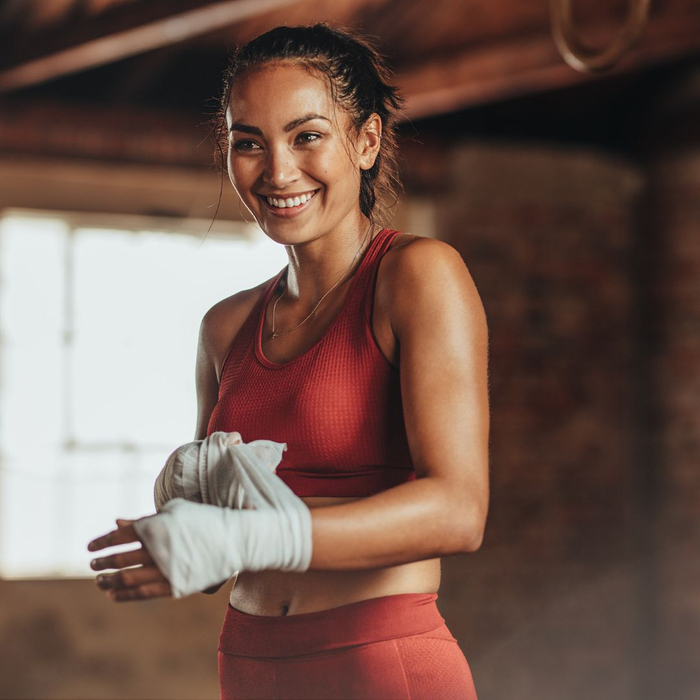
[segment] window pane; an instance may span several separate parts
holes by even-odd
[[[228,239],[163,231],[72,226],[73,214],[64,220],[22,215],[0,219],[0,319],[2,338],[0,401],[0,577],[92,575],[86,542],[114,528],[115,517],[136,518],[153,513],[153,481],[171,450],[193,438],[196,415],[194,375],[198,332],[202,316],[216,301],[268,279],[287,263],[285,249],[246,224],[232,224],[233,236]]]
[[[69,226],[60,221],[44,219],[35,220],[7,217],[0,220],[0,335],[2,339],[0,362],[0,448],[4,454],[22,449],[27,442],[56,446],[62,438],[63,426],[61,422],[64,373],[62,348],[64,340],[64,312],[66,287],[65,264]]]

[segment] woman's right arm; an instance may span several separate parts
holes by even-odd
[[[216,333],[216,305],[206,313],[200,325],[196,361],[195,377],[197,400],[197,422],[194,440],[202,440],[206,438],[208,425],[213,410],[218,400],[218,393],[219,383],[215,359],[219,346]],[[221,583],[203,590],[204,594],[215,594],[227,581],[222,581]]]
[[[221,341],[218,337],[216,318],[218,311],[216,306],[210,309],[204,316],[200,324],[198,344],[196,358],[195,377],[197,401],[197,421],[194,440],[204,440],[207,436],[207,430],[210,418],[218,399],[219,380],[217,374],[217,359],[221,352]]]
[[[221,325],[217,323],[217,317],[220,313],[219,303],[207,311],[199,327],[199,339],[197,343],[197,361],[195,367],[195,382],[197,389],[197,427],[194,434],[194,440],[204,440],[207,436],[207,429],[212,412],[219,398],[219,379],[217,375],[217,356],[223,361],[221,333]],[[201,592],[211,595],[219,590],[227,581],[222,582],[210,588],[206,588]]]
[[[231,344],[243,325],[267,282],[255,288],[239,292],[217,303],[206,312],[200,324],[195,373],[197,400],[197,422],[194,440],[206,439],[209,420],[218,400],[220,374],[224,360]]]
[[[245,321],[260,293],[260,288],[237,293],[213,306],[204,316],[200,325],[195,374],[197,401],[197,422],[194,440],[202,440],[206,438],[210,417],[217,403],[221,366],[232,342]],[[201,592],[208,594],[216,593],[227,581],[222,582]]]

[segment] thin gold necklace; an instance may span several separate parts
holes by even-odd
[[[350,271],[364,246],[368,236],[373,227],[371,222],[370,226],[362,242],[360,247],[354,257],[349,268],[342,276],[319,300],[307,317],[294,327],[288,330],[279,332],[275,331],[275,314],[277,305],[286,292],[286,279],[282,294],[278,297],[273,306],[272,319],[272,330],[269,339],[273,339],[297,329],[310,318],[327,295],[336,287],[337,287]]]

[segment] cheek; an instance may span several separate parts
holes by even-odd
[[[237,159],[229,156],[228,163],[228,170],[229,178],[233,186],[242,197],[246,190],[252,183],[255,178],[255,174],[250,164],[241,159]]]
[[[313,159],[313,164],[309,161],[309,172],[313,167],[313,172],[317,179],[329,185],[346,185],[350,187],[354,186],[355,179],[359,181],[359,173],[355,174],[353,166],[345,152],[335,150],[321,153],[317,153]]]

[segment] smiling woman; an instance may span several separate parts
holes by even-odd
[[[225,79],[217,130],[230,182],[264,233],[287,250],[288,263],[275,277],[213,305],[201,322],[197,368],[198,418],[195,439],[203,444],[216,433],[234,434],[247,442],[271,439],[287,446],[273,483],[289,490],[310,514],[311,559],[289,568],[264,564],[266,552],[286,534],[276,514],[266,514],[269,530],[256,530],[256,511],[237,511],[242,526],[228,529],[219,561],[236,548],[243,557],[225,571],[235,579],[219,641],[221,698],[476,698],[470,667],[436,606],[442,556],[476,551],[481,544],[488,506],[488,454],[487,327],[482,302],[461,256],[447,243],[393,230],[380,223],[397,180],[395,126],[401,101],[378,52],[361,37],[320,24],[309,27],[277,27],[237,50]],[[116,531],[96,540],[90,549],[139,540],[145,546],[130,553],[96,560],[94,568],[122,568],[102,584],[117,601],[174,594],[141,538],[139,522],[124,521]],[[212,550],[206,531],[193,520],[187,535],[196,548]],[[204,592],[213,592],[227,582],[214,579]]]
[[[382,123],[378,113],[371,114],[360,129],[354,134],[352,114],[335,103],[324,75],[290,61],[277,61],[262,67],[250,68],[237,78],[231,89],[226,114],[228,129],[228,174],[236,191],[266,233],[284,245],[317,239],[322,232],[336,228],[358,228],[362,214],[356,201],[362,173],[372,167],[377,158],[381,141]],[[339,269],[327,271],[338,278]],[[269,94],[276,94],[278,99],[270,101]]]

